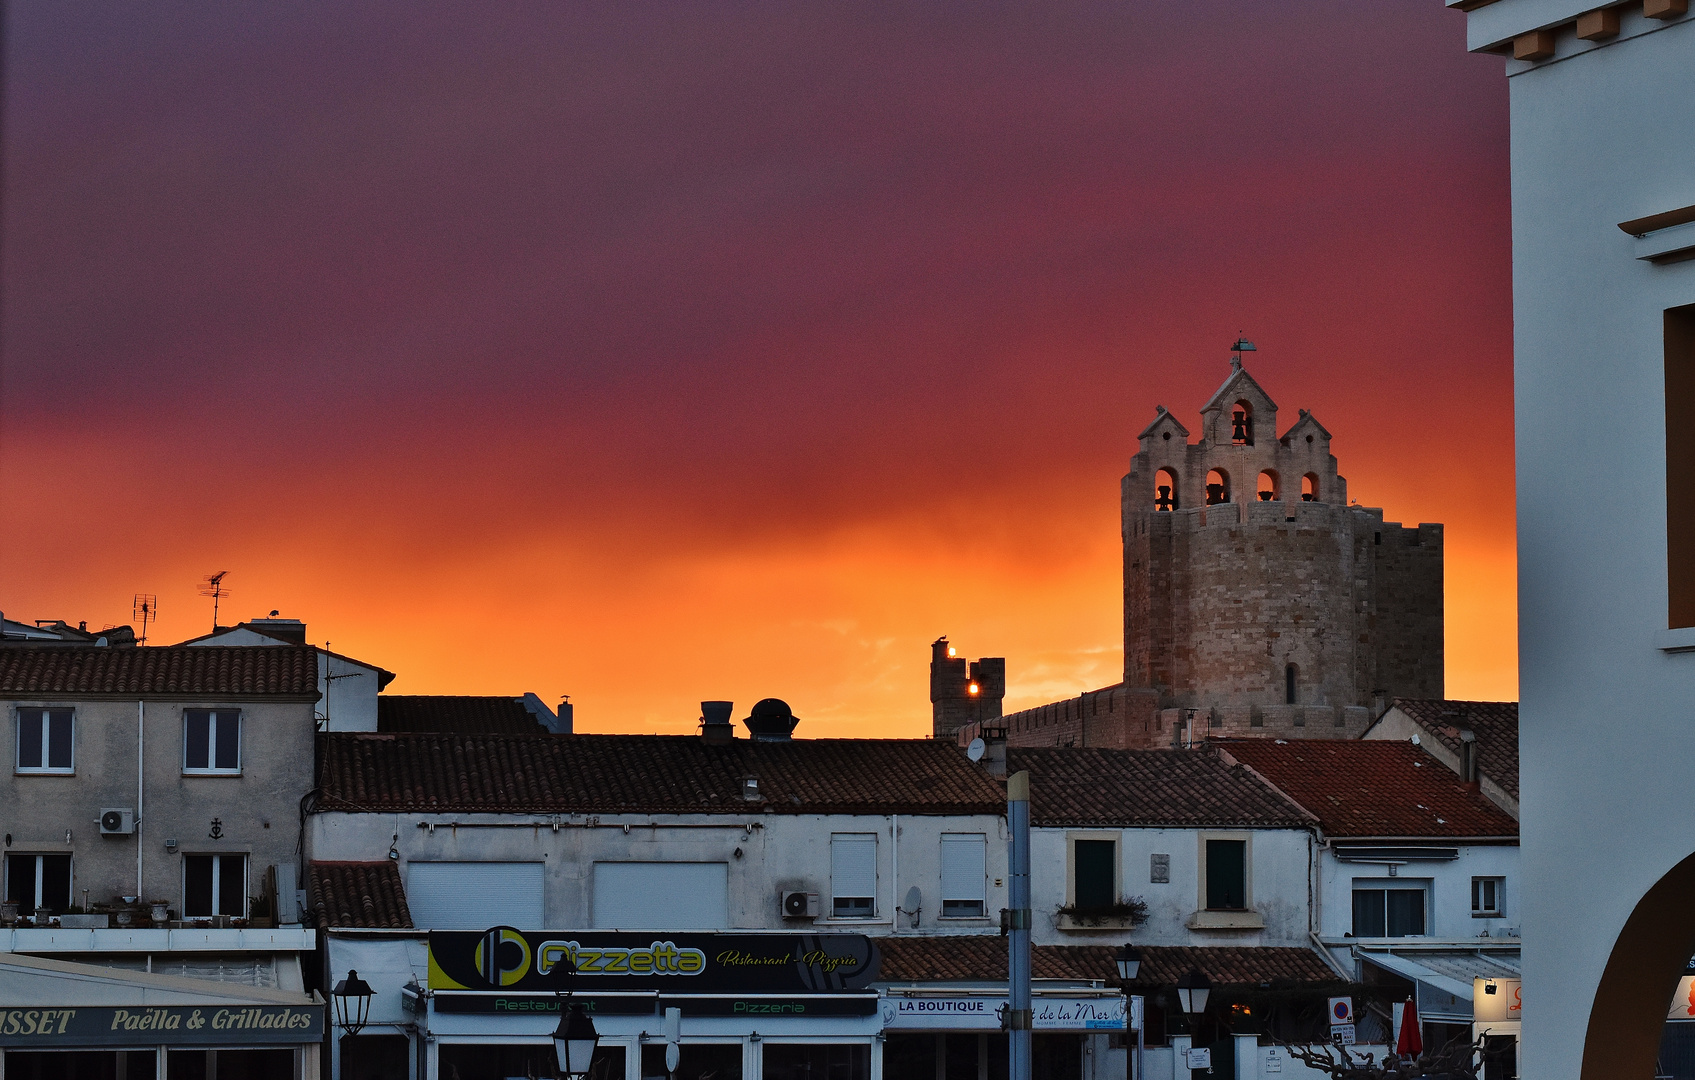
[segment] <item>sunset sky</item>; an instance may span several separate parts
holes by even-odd
[[[1446,523],[1449,697],[1516,697],[1506,93],[1501,60],[1464,52],[1464,18],[1436,1],[1172,3],[431,3],[12,4],[7,6],[0,384],[0,607],[9,618],[128,623],[133,593],[159,595],[158,644],[210,629],[200,578],[228,569],[225,623],[275,610],[306,620],[310,639],[398,672],[392,693],[570,693],[584,731],[692,731],[701,698],[788,699],[806,735],[926,735],[928,643],[946,633],[965,656],[1007,656],[1010,710],[1116,682],[1122,675],[1118,486],[1140,431],[1163,403],[1193,430],[1240,331],[1259,344],[1248,366],[1292,421],[1304,406],[1328,427],[1352,497],[1398,521]]]

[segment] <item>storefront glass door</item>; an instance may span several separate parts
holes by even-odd
[[[681,1045],[679,1063],[674,1075],[674,1080],[741,1080],[743,1055],[742,1043],[736,1042],[720,1044],[685,1043]],[[649,1043],[641,1047],[641,1080],[669,1080],[666,1066],[665,1043]]]
[[[839,1044],[787,1044],[767,1042],[763,1044],[762,1067],[764,1080],[870,1080],[870,1047],[863,1043]]]
[[[550,1040],[546,1043],[511,1045],[479,1043],[439,1044],[438,1073],[440,1080],[508,1080],[512,1078],[550,1080],[558,1076],[556,1052]],[[592,1062],[589,1080],[625,1080],[624,1046],[602,1044],[597,1047]]]
[[[4,1076],[9,1080],[154,1080],[156,1068],[155,1050],[25,1051],[9,1050],[4,1052]]]

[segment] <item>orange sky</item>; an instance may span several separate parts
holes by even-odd
[[[946,633],[965,656],[1006,655],[1011,709],[1115,682],[1121,673],[1118,481],[1157,403],[1188,423],[1228,370],[1228,344],[1240,330],[1260,344],[1248,365],[1286,414],[1309,407],[1329,429],[1351,496],[1396,520],[1446,523],[1449,696],[1516,696],[1505,88],[1498,59],[1464,54],[1462,18],[1434,4],[1365,9],[1340,2],[1180,16],[1154,5],[933,6],[888,13],[873,25],[855,5],[519,7],[492,21],[449,5],[281,6],[174,20],[136,8],[11,12],[0,353],[0,607],[9,617],[128,622],[132,593],[159,594],[158,642],[204,633],[212,615],[195,582],[229,569],[226,622],[275,610],[307,620],[310,638],[398,672],[393,693],[571,693],[581,731],[690,731],[703,698],[785,697],[812,735],[916,735],[928,731],[927,643]]]

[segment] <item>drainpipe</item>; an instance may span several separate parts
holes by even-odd
[[[144,766],[144,734],[145,712],[144,700],[138,699],[138,744],[137,799],[135,827],[136,857],[136,894],[138,904],[145,902],[147,898],[143,890],[143,856]]]
[[[900,914],[898,884],[898,815],[891,813],[891,896],[890,903],[891,925],[891,936],[898,934]]]

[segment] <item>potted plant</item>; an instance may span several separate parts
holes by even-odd
[[[15,900],[0,901],[0,924],[9,927],[15,927],[19,920],[19,902]]]
[[[158,926],[164,926],[169,920],[168,900],[151,900],[149,904],[151,921]]]
[[[1061,906],[1056,911],[1056,928],[1063,930],[1092,929],[1132,929],[1148,920],[1149,910],[1146,901],[1140,897],[1124,898],[1110,905],[1085,907],[1074,904]]]

